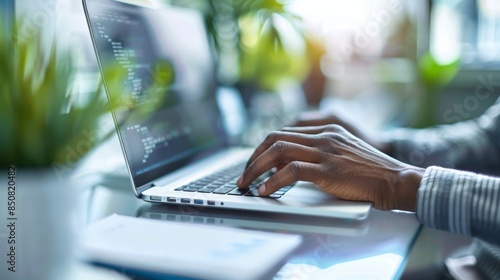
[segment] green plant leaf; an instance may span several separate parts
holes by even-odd
[[[428,52],[422,55],[419,61],[419,68],[421,77],[423,82],[427,87],[436,89],[444,86],[448,84],[455,77],[457,73],[460,68],[460,60],[458,59],[445,64],[440,63]]]
[[[57,49],[54,42],[46,49],[42,43],[43,33],[37,32],[18,40],[16,30],[22,30],[23,19],[20,19],[14,28],[9,34],[1,33],[4,28],[0,27],[0,168],[14,164],[20,167],[44,167],[53,165],[55,162],[65,164],[67,160],[76,161],[85,155],[98,141],[90,142],[85,149],[80,149],[82,143],[86,145],[84,132],[97,128],[100,120],[103,115],[109,112],[110,107],[104,95],[102,83],[88,94],[88,102],[80,104],[70,99],[75,96],[71,90],[76,70],[73,65],[70,54]],[[107,71],[112,74],[111,81],[123,79],[123,73],[114,68]],[[79,151],[68,158],[68,150]],[[119,97],[114,99],[122,103]]]

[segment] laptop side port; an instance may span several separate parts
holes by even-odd
[[[194,204],[201,205],[205,204],[204,203],[204,201],[200,199],[194,199]]]
[[[216,205],[215,201],[208,200],[207,203],[207,205],[210,205],[215,206]]]
[[[161,197],[159,196],[150,196],[150,200],[153,201],[161,201]]]
[[[176,202],[176,198],[174,197],[167,197],[167,202],[171,202],[175,203]]]
[[[187,198],[181,198],[181,203],[190,203],[191,201],[191,199]]]

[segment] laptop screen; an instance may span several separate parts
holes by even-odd
[[[162,79],[168,80],[168,87],[160,93],[161,99],[146,116],[132,117],[134,112],[122,120],[115,112],[114,117],[120,123],[118,131],[126,159],[136,188],[140,187],[169,172],[192,162],[225,146],[225,136],[215,96],[216,83],[213,57],[201,15],[195,11],[181,8],[152,9],[109,0],[85,0],[87,15],[98,58],[103,72],[110,64],[122,69],[126,74],[123,84],[136,104],[143,110],[148,107],[144,103],[148,94],[148,88],[155,83],[157,68],[162,65]],[[106,80],[109,98],[116,96],[109,85]]]

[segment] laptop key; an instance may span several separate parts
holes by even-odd
[[[203,180],[204,181],[197,180],[199,181],[195,181],[194,184],[199,185],[203,185],[205,186],[211,183],[213,181]]]
[[[219,187],[210,187],[206,186],[208,187],[204,187],[198,190],[198,192],[205,193],[211,193],[217,189]]]
[[[257,189],[252,189],[246,193],[245,196],[259,197],[260,196]]]
[[[224,184],[224,188],[225,187],[237,188],[238,187],[237,184],[233,183],[228,183]]]
[[[222,186],[226,183],[224,182],[213,182],[208,185],[209,186],[217,187],[217,188]]]
[[[281,195],[282,195],[286,193],[288,191],[284,190],[281,189],[277,191],[272,194]]]
[[[215,175],[208,176],[202,179],[209,181],[213,181],[217,179],[218,179],[219,176],[215,174]]]
[[[197,187],[187,186],[189,187],[184,188],[183,191],[190,192],[195,192],[199,190],[201,188]]]
[[[212,192],[215,194],[225,194],[231,191],[232,189],[233,188],[228,188],[223,187],[219,188]]]
[[[230,179],[218,178],[212,182],[219,183],[225,183]]]
[[[229,191],[228,195],[244,195],[250,190],[246,189],[243,189],[235,188],[230,192]]]

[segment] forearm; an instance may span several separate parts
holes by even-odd
[[[437,167],[429,167],[424,174],[418,190],[416,210],[417,218],[424,224],[430,227],[470,236],[473,236],[494,244],[500,244],[499,234],[500,230],[500,178],[489,177],[468,172],[458,171]]]
[[[499,150],[495,142],[491,139],[487,133],[477,126],[475,122],[471,121],[468,122],[422,130],[400,129],[393,131],[387,133],[384,148],[384,152],[397,159],[406,163],[416,166],[425,167],[437,165],[449,168],[465,170],[488,174],[499,174],[500,158]]]
[[[399,160],[415,166],[425,167],[437,165],[449,168],[464,170],[496,175],[500,174],[500,125],[500,100],[478,119],[424,129],[397,129],[383,133],[380,150]]]

